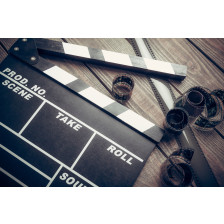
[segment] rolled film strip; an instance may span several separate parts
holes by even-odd
[[[189,116],[189,123],[194,123],[198,116],[204,111],[205,105],[205,99],[204,95],[207,93],[202,89],[199,88],[199,87],[195,87],[188,90],[188,91],[183,94],[183,96],[179,97],[175,102],[175,106],[181,107],[185,109],[188,112]]]
[[[187,112],[182,108],[180,108],[176,107],[176,108],[169,110],[167,114],[164,122],[164,126],[167,132],[173,134],[180,134],[183,130],[188,124],[189,116]]]
[[[204,103],[205,105],[205,99],[209,96],[208,89],[205,88],[200,86],[196,86],[187,90],[181,97],[177,98],[175,102],[175,106],[179,106],[183,107],[183,106],[186,102],[191,105],[187,105],[189,108],[192,104],[192,106],[203,106]],[[189,110],[189,114],[193,114],[195,112],[190,110],[191,108]]]
[[[117,101],[122,102],[128,101],[130,98],[131,97],[134,86],[134,81],[132,77],[125,75],[119,75],[115,77],[112,84],[112,94]]]
[[[194,155],[191,161],[191,164],[194,171],[194,180],[197,186],[204,186],[208,187],[215,186],[219,186],[219,185],[204,155],[190,126],[188,125],[179,135],[175,135],[176,140],[179,145],[182,149],[188,148],[192,148],[194,152]],[[161,108],[165,116],[168,110],[173,108],[174,101],[176,99],[168,82],[164,80],[159,80],[148,78],[151,86]],[[136,39],[130,39],[131,44],[136,53],[136,55],[146,57],[152,58],[156,60],[156,58],[147,40],[148,39],[139,39],[140,41]],[[162,153],[165,154],[165,152]]]
[[[182,107],[186,109],[192,117],[196,118],[193,123],[193,127],[194,127],[200,130],[206,131],[211,130],[217,125],[221,122],[223,121],[224,114],[223,101],[222,101],[224,97],[223,94],[223,90],[216,90],[212,91],[207,88],[199,86],[198,86],[191,88],[185,93],[183,97],[178,98],[175,104],[175,106]],[[196,92],[200,93],[203,96],[204,100],[204,107],[203,104],[203,99],[200,104],[200,100],[203,98],[198,97],[198,99],[195,98],[191,100],[198,100],[199,104],[196,106],[185,102],[188,95]],[[192,95],[195,97],[195,94]]]
[[[173,152],[171,155],[179,156],[183,157],[189,161],[191,161],[192,158],[194,153],[194,150],[190,148],[184,148],[186,149],[181,149]]]
[[[162,164],[160,176],[162,181],[162,185],[164,186],[181,187],[187,187],[191,185],[193,180],[193,170],[189,161],[183,157],[178,155],[172,155]]]
[[[222,89],[217,89],[213,91],[212,90],[212,94],[216,95],[222,102],[222,105],[224,105],[224,90]]]

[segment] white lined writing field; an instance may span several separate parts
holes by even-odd
[[[35,170],[28,166],[20,160],[16,158],[9,153],[4,149],[1,146],[0,148],[0,167],[6,171],[14,178],[12,179],[17,179],[23,183],[28,186],[35,187],[37,187],[46,186],[49,181],[48,179],[39,173],[35,171]]]
[[[0,181],[1,179],[0,183],[0,187],[21,187],[21,183],[20,185],[16,180],[11,179],[10,176],[8,176],[6,172],[0,168]]]
[[[73,162],[77,157],[84,147],[86,143],[89,139],[93,133],[93,132],[81,124],[76,120],[68,116],[64,113],[60,111],[48,104],[45,104],[40,112],[36,116],[30,124],[24,131],[22,135],[30,141],[60,161],[69,166],[71,166]],[[33,133],[37,133],[34,136]]]
[[[2,83],[6,79],[15,84],[16,91],[9,89],[7,84],[0,87],[3,94],[0,94],[0,101],[3,105],[1,113],[8,119],[1,120],[0,125],[3,129],[0,136],[0,144],[3,144],[10,160],[17,159],[18,166],[22,169],[16,169],[11,162],[7,166],[7,159],[5,155],[0,160],[5,167],[6,172],[13,176],[14,180],[27,186],[34,185],[33,180],[28,174],[34,172],[35,183],[37,187],[44,184],[40,178],[35,178],[36,173],[48,181],[44,181],[45,186],[63,185],[66,184],[74,186],[79,185],[77,181],[81,182],[80,178],[92,186],[132,186],[145,163],[155,146],[154,142],[147,138],[142,133],[122,122],[118,118],[107,113],[100,107],[113,105],[110,100],[105,101],[101,93],[96,93],[97,101],[91,102],[77,92],[70,90],[65,86],[42,72],[9,55],[4,62],[0,64],[0,76]],[[34,96],[28,100],[21,97],[18,93],[19,89],[17,87],[20,87]],[[44,64],[44,70],[48,69],[53,66]],[[69,170],[62,173],[61,172],[62,166]],[[58,182],[61,175],[63,180],[65,182]]]
[[[96,135],[87,148],[84,153],[73,169],[85,177],[99,186],[131,186],[136,179],[139,173],[139,168],[143,166],[144,162],[142,158],[137,157],[136,155],[129,152],[128,149],[124,149],[110,142],[98,135]]]
[[[54,173],[55,173],[59,166],[59,164],[47,156],[42,153],[26,142],[5,128],[0,125],[0,144],[4,146],[19,157],[22,158],[29,163],[50,177],[53,177]]]
[[[28,80],[28,86],[31,90],[33,86],[37,86],[37,88],[33,89],[31,93],[36,97],[42,100],[46,100],[47,104],[51,103],[52,106],[56,108],[60,108],[66,113],[71,115],[80,120],[91,128],[101,133],[111,139],[117,142],[121,145],[127,148],[133,152],[138,148],[137,152],[138,156],[149,156],[155,145],[139,133],[129,127],[121,122],[85,100],[73,92],[70,91],[47,76],[44,75],[36,70],[32,69],[32,67],[28,66],[12,57],[8,57],[6,61],[0,65],[1,71],[4,71],[7,67],[14,71],[18,74],[22,74],[22,76]],[[23,108],[24,113],[29,110],[28,106]],[[16,103],[16,99],[11,99],[10,104]],[[42,90],[47,91],[43,96]],[[40,113],[45,106],[45,105],[40,109]],[[27,128],[33,123],[31,121]],[[3,113],[7,113],[5,109]],[[37,94],[41,93],[42,95]],[[28,120],[31,116],[27,120]]]

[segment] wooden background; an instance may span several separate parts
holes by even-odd
[[[212,90],[220,88],[224,90],[224,39],[148,39],[150,45],[157,59],[174,63],[187,65],[188,68],[187,77],[184,81],[180,82],[169,80],[175,95],[178,96],[186,91],[191,87],[198,85],[206,87]],[[125,105],[142,116],[154,122],[158,125],[162,127],[164,116],[161,110],[146,78],[144,75],[106,67],[59,58],[51,56],[43,55],[43,57],[65,70],[81,79],[91,86],[108,96],[111,97],[111,87],[112,79],[118,74],[130,74],[134,78],[135,86],[132,97]],[[215,175],[220,186],[224,186],[224,121],[215,130],[207,132],[203,132],[193,129],[195,135]],[[50,39],[96,48],[134,55],[135,53],[132,47],[126,39],[120,39],[116,38],[110,39],[88,39],[52,38]],[[164,162],[165,158],[157,148],[155,148],[138,178],[134,186],[161,186],[161,182],[159,177],[161,165]],[[0,39],[0,63],[7,55],[6,51],[17,39]],[[168,155],[177,149],[177,145],[174,139],[170,139],[170,141],[163,140],[159,145]]]

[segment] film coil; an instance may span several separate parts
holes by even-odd
[[[119,75],[115,77],[112,84],[112,94],[113,96],[117,101],[124,102],[130,99],[134,86],[134,81],[130,76],[124,75]]]
[[[163,164],[161,168],[161,171],[160,176],[162,181],[162,185],[170,187],[170,186],[175,187],[186,187],[191,185],[193,180],[193,170],[192,168],[189,160],[182,156],[177,153],[173,153]]]
[[[193,118],[192,126],[200,130],[207,131],[211,130],[217,125],[223,121],[224,113],[224,90],[219,89],[212,91],[207,88],[199,86],[194,86],[196,87],[191,88],[181,97],[176,100],[175,105],[175,106],[185,108],[189,114]],[[196,92],[203,96],[204,100],[200,100],[200,97],[195,97],[198,95],[195,95]],[[190,99],[189,94],[193,95],[191,102],[191,104],[188,103],[186,99]],[[194,106],[192,101],[198,99],[198,104]]]
[[[164,127],[169,134],[180,134],[183,130],[188,124],[189,115],[188,114],[183,108],[176,108],[178,107],[171,109],[166,115],[166,117],[164,123]]]

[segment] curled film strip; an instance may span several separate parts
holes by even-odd
[[[194,134],[189,125],[187,125],[185,129],[179,134],[174,136],[180,148],[180,151],[183,151],[185,149],[194,149],[192,150],[187,150],[188,153],[191,160],[191,165],[193,169],[194,173],[194,180],[197,186],[218,186],[218,183],[200,147]],[[164,80],[159,80],[148,78],[151,86],[161,108],[165,116],[169,110],[173,109],[173,106],[176,99],[172,91],[168,82]],[[130,39],[130,42],[138,56],[148,57],[151,58],[156,59],[155,55],[152,53],[152,49],[148,43],[147,39]],[[157,146],[165,157],[167,157],[166,153],[158,146]],[[180,107],[177,104],[176,107]],[[195,155],[192,157],[192,153]]]
[[[161,168],[161,172],[160,174],[163,186],[183,187],[186,187],[191,185],[193,180],[193,171],[190,162],[185,157],[178,155],[172,154],[163,164]]]
[[[177,99],[175,104],[176,106],[185,108],[188,111],[189,115],[193,116],[195,118],[193,123],[193,127],[197,128],[197,129],[205,131],[212,130],[217,125],[221,122],[223,121],[224,113],[223,101],[224,97],[224,91],[219,89],[220,90],[216,90],[212,91],[207,88],[199,86],[195,86],[195,87],[189,89],[184,95],[184,96]],[[193,105],[185,102],[187,101],[185,96],[188,96],[193,93],[195,94],[195,92],[199,93],[202,97],[203,95],[204,101],[201,97],[197,98],[195,97],[194,100],[198,100],[198,105]]]
[[[132,77],[125,75],[119,75],[115,77],[112,84],[112,94],[116,100],[120,102],[124,102],[130,99],[134,86],[134,81]]]
[[[183,130],[188,124],[189,119],[189,115],[188,115],[187,111],[182,108],[180,108],[176,107],[176,108],[169,110],[167,114],[164,122],[164,126],[168,133],[176,134],[180,134]]]

